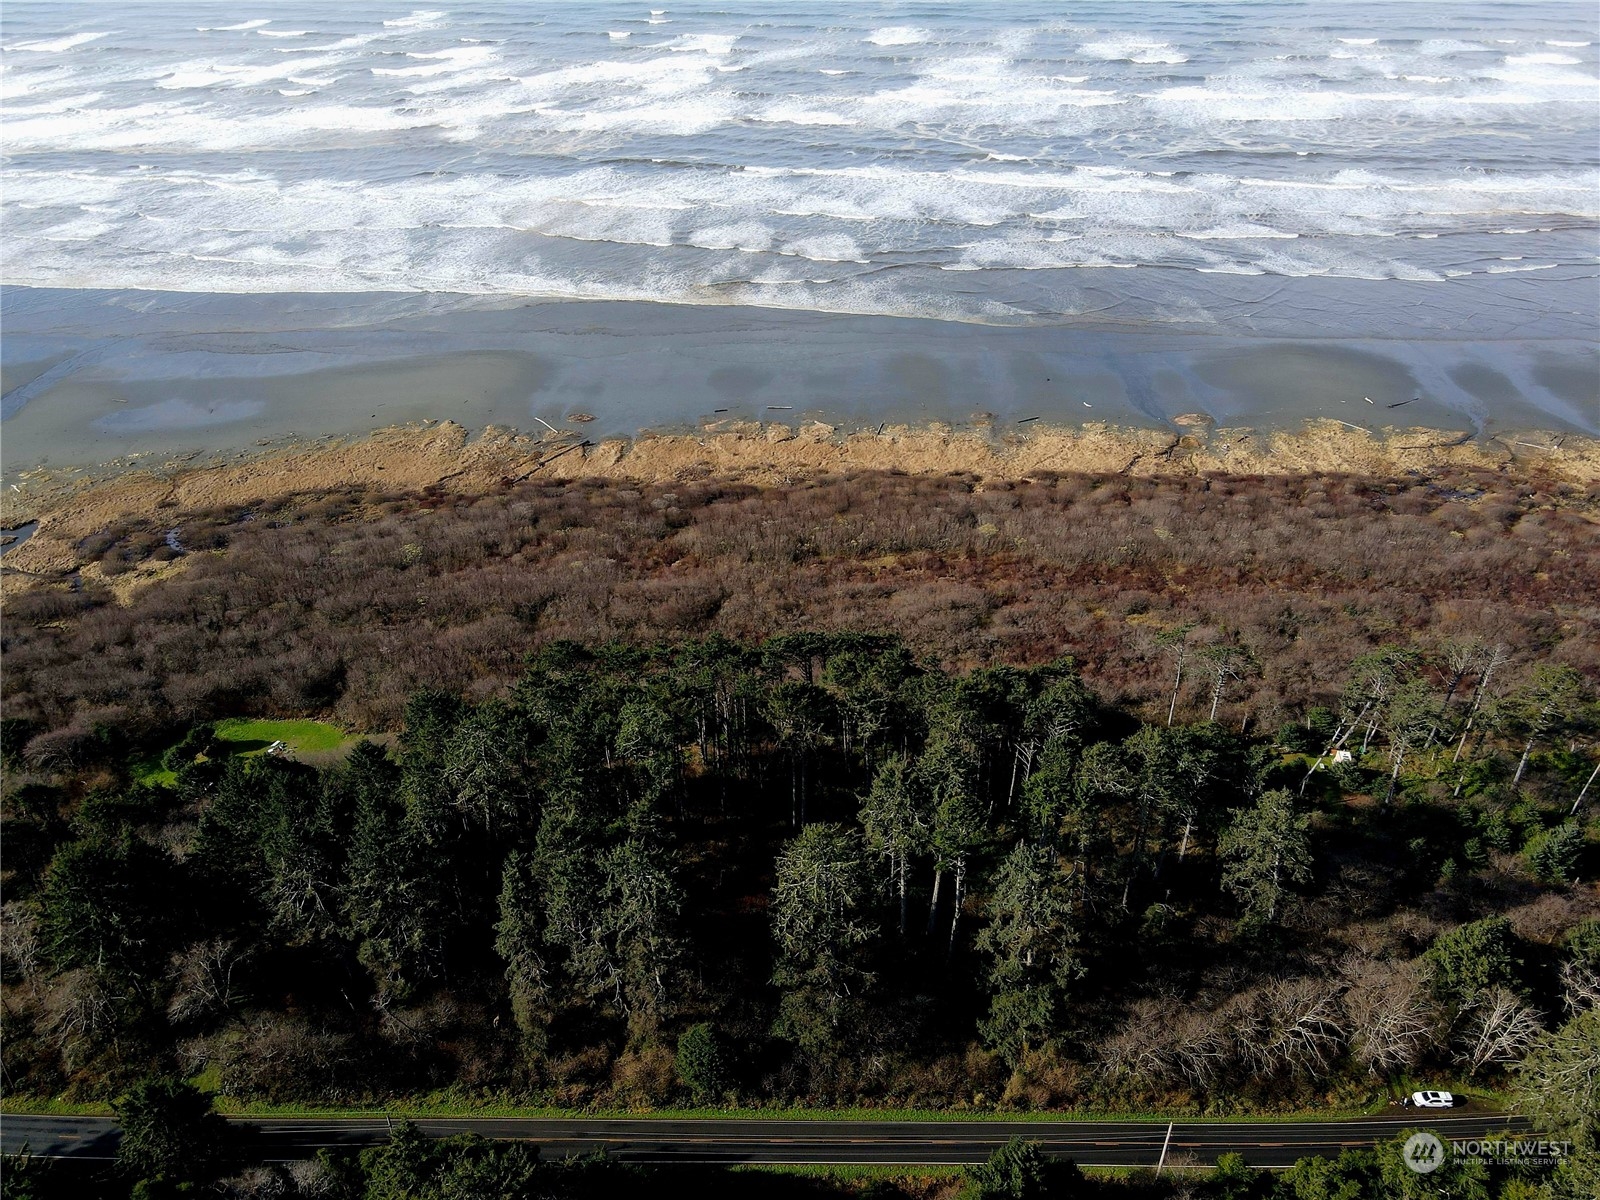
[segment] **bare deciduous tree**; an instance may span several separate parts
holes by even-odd
[[[1349,1024],[1351,1055],[1375,1077],[1412,1066],[1436,1040],[1438,1020],[1434,1005],[1410,964],[1385,962],[1352,955],[1340,968],[1347,986],[1341,1002]]]
[[[117,995],[100,974],[92,970],[80,968],[58,976],[43,1002],[44,1026],[57,1045],[63,1064],[70,1070],[78,1069],[102,1044],[115,1042],[118,1025]]]
[[[341,1182],[324,1159],[299,1160],[288,1165],[287,1170],[298,1196],[310,1198],[334,1195],[340,1188]]]
[[[1219,1014],[1207,1011],[1189,1011],[1178,1022],[1170,1052],[1171,1065],[1185,1082],[1202,1091],[1208,1090],[1220,1081],[1227,1072],[1233,1049],[1231,1031]]]
[[[1497,986],[1484,990],[1463,1013],[1456,1042],[1456,1060],[1471,1077],[1490,1065],[1508,1065],[1521,1059],[1541,1031],[1541,1015],[1508,988]]]
[[[1340,1054],[1347,1040],[1346,1018],[1339,1004],[1339,989],[1336,981],[1306,977],[1277,981],[1234,998],[1226,1006],[1234,1027],[1234,1042],[1240,1065],[1255,1075],[1267,1077],[1289,1074],[1308,1076],[1327,1073]]]
[[[175,1024],[223,1014],[239,1001],[233,981],[234,972],[248,954],[230,939],[213,939],[194,943],[172,956],[167,975],[173,990],[167,1006],[168,1019]]]
[[[1110,1078],[1131,1080],[1149,1087],[1160,1087],[1170,1082],[1176,1074],[1172,1049],[1171,1004],[1152,999],[1141,999],[1132,1006],[1120,1031],[1101,1044],[1098,1057],[1101,1069]]]
[[[37,927],[37,913],[30,907],[14,901],[0,906],[0,972],[6,977],[29,981],[37,975],[40,965],[40,948]]]
[[[1600,1007],[1600,968],[1591,963],[1577,960],[1570,960],[1562,965],[1560,972],[1564,1005],[1570,1014],[1575,1016],[1584,1011]]]

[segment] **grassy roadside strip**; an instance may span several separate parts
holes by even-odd
[[[965,1177],[966,1167],[953,1165],[833,1164],[737,1164],[724,1169],[733,1175],[767,1174],[847,1182],[871,1182],[879,1180],[959,1181]]]
[[[242,1118],[361,1118],[402,1117],[416,1119],[493,1118],[677,1120],[849,1121],[1015,1123],[1129,1122],[1200,1124],[1273,1124],[1348,1120],[1402,1112],[1379,1098],[1362,1107],[1346,1106],[1278,1113],[1263,1112],[1198,1114],[1190,1112],[1122,1111],[1093,1109],[1008,1112],[991,1109],[820,1108],[802,1107],[594,1108],[578,1109],[524,1105],[492,1101],[470,1102],[447,1098],[401,1101],[385,1106],[318,1106],[283,1104],[244,1104],[219,1096],[215,1108],[226,1116]],[[111,1116],[109,1104],[10,1097],[0,1100],[0,1114]],[[1504,1110],[1503,1098],[1491,1092],[1462,1092],[1473,1100],[1475,1113]]]
[[[869,1184],[881,1180],[925,1186],[942,1182],[961,1182],[966,1176],[969,1167],[956,1165],[878,1164],[774,1164],[746,1163],[723,1168],[731,1175],[773,1175],[831,1182],[838,1184]],[[1080,1165],[1079,1170],[1089,1179],[1109,1183],[1118,1183],[1148,1177],[1152,1170],[1148,1167],[1101,1167]],[[1165,1173],[1174,1176],[1205,1176],[1213,1169],[1208,1165],[1177,1164],[1167,1163]]]

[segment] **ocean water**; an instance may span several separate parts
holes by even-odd
[[[482,4],[423,10],[366,3],[10,3],[1,33],[7,283],[38,286],[220,292],[390,291],[686,301],[1014,323],[1104,314],[1107,291],[1141,296],[1131,319],[1157,319],[1163,292],[1179,307],[1166,320],[1205,322],[1206,297],[1232,294],[1209,275],[1425,282],[1448,308],[1470,291],[1533,314],[1596,291],[1600,33],[1593,3],[877,3],[753,0],[686,8],[620,4]],[[1111,278],[1132,268],[1162,272],[1160,281]]]
[[[1349,388],[1306,402],[1336,363],[1371,361],[1404,415],[1481,430],[1500,421],[1600,430],[1595,342],[1600,293],[1600,12],[1592,2],[1318,3],[738,0],[712,5],[481,2],[424,9],[375,3],[161,0],[122,4],[8,0],[0,17],[0,211],[10,462],[45,457],[70,425],[86,432],[80,456],[202,433],[218,444],[281,430],[272,388],[226,381],[293,375],[302,429],[316,372],[419,355],[520,355],[482,416],[523,421],[577,397],[605,421],[687,420],[746,401],[825,410],[872,402],[913,415],[978,409],[1161,421],[1193,407],[1242,421],[1343,414]],[[436,381],[403,411],[468,415]],[[1099,378],[1081,398],[1048,390]]]

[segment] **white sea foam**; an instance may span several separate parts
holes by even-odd
[[[280,53],[320,52],[356,49],[370,44],[388,35],[380,32],[351,35],[323,45],[311,46],[299,46],[281,49]]]
[[[702,52],[712,55],[726,55],[731,51],[739,36],[735,34],[694,34],[681,37],[666,45],[666,49],[684,52]]]
[[[405,17],[389,19],[382,21],[384,27],[403,30],[436,28],[444,22],[448,15],[444,10],[415,10]]]
[[[173,70],[156,81],[155,86],[167,90],[181,90],[254,87],[279,80],[289,80],[298,74],[332,66],[344,60],[337,56],[317,56],[286,59],[254,64],[232,63],[215,60],[197,60],[177,65]]]
[[[1319,275],[1428,282],[1464,265],[1501,274],[1594,263],[1572,251],[1600,220],[1600,189],[1586,135],[1596,83],[1592,56],[1547,36],[1562,26],[1531,22],[1519,48],[1487,40],[1511,19],[1477,25],[1486,40],[1429,39],[1401,21],[1385,41],[1264,27],[1245,39],[1212,41],[1187,17],[1155,18],[1142,30],[999,26],[982,8],[925,15],[922,29],[845,16],[823,31],[736,7],[679,21],[681,36],[636,37],[643,14],[608,30],[554,5],[535,23],[432,9],[380,25],[377,15],[318,9],[333,34],[241,22],[230,39],[164,32],[136,6],[94,56],[16,54],[0,72],[7,152],[8,281],[86,286],[332,290],[372,288],[694,298],[884,311],[1011,314],[972,272],[1110,270],[1152,265],[1218,274]],[[68,34],[31,15],[6,29],[17,44],[59,44]],[[1058,286],[1008,281],[1048,309]],[[1205,64],[1168,72],[1204,41]],[[1536,281],[1543,288],[1573,286],[1561,271]],[[1461,148],[1479,127],[1499,132]]]
[[[230,31],[241,31],[258,29],[271,23],[271,19],[254,19],[230,25],[205,27],[197,27],[197,32]]]
[[[843,234],[826,234],[800,240],[777,248],[779,254],[802,257],[814,262],[863,263],[870,261],[862,256],[862,249],[852,238]]]
[[[882,27],[873,31],[863,40],[870,44],[883,47],[895,47],[921,44],[930,40],[931,34],[925,29],[903,26]]]
[[[43,239],[57,242],[90,241],[112,234],[118,227],[114,221],[94,217],[86,215],[49,228],[38,235]]]
[[[1579,65],[1582,60],[1572,55],[1551,53],[1535,53],[1524,55],[1508,56],[1506,60],[1507,64],[1517,66],[1548,65]]]
[[[13,43],[0,47],[7,52],[46,53],[62,53],[110,35],[105,31],[83,32],[58,38],[26,41]]]
[[[1175,236],[1201,241],[1257,240],[1294,240],[1302,236],[1297,233],[1284,231],[1270,227],[1246,222],[1236,225],[1216,227],[1192,231],[1178,231]]]
[[[406,54],[407,58],[419,60],[423,65],[403,68],[371,68],[372,75],[405,78],[424,78],[462,70],[494,61],[498,58],[495,50],[488,46],[475,45],[449,48],[434,52],[411,52]]]
[[[848,126],[858,124],[856,120],[838,113],[790,104],[778,104],[754,114],[754,118],[762,121],[807,126]]]
[[[1570,69],[1579,63],[1568,55],[1539,55],[1508,56],[1503,65],[1485,70],[1484,77],[1536,90],[1529,92],[1509,93],[1533,99],[1580,99],[1592,102],[1597,82],[1593,75],[1586,71]]]
[[[737,250],[748,253],[759,253],[771,250],[773,243],[773,230],[756,221],[747,221],[736,224],[715,226],[692,232],[686,239],[688,244],[711,250]]]
[[[1545,42],[1546,45],[1558,47],[1573,48],[1578,48],[1587,47],[1593,43],[1586,41],[1554,40],[1553,39]]]
[[[20,117],[61,113],[90,108],[104,97],[102,92],[93,92],[60,97],[37,104],[8,104],[5,109],[5,117],[8,123]]]
[[[1118,38],[1086,43],[1080,47],[1080,53],[1089,57],[1110,61],[1124,61],[1141,64],[1180,64],[1189,61],[1188,56],[1167,43],[1136,38]]]
[[[1452,39],[1439,38],[1425,40],[1417,48],[1418,53],[1431,56],[1450,56],[1466,54],[1495,53],[1482,44]]]
[[[518,81],[530,95],[555,98],[572,91],[582,91],[598,87],[606,89],[607,95],[600,103],[614,103],[616,88],[630,88],[651,96],[679,95],[705,88],[711,80],[711,68],[707,60],[688,56],[669,56],[640,59],[605,60],[522,77]]]

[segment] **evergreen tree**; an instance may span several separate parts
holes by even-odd
[[[864,997],[875,979],[869,968],[869,951],[880,934],[867,906],[871,891],[864,848],[854,831],[836,824],[811,824],[787,844],[777,860],[777,878],[770,909],[771,927],[779,951],[772,982],[783,991],[775,1031],[814,1057],[830,1056],[841,1040],[858,1029]]]
[[[522,738],[515,715],[503,705],[490,702],[462,715],[444,739],[438,764],[427,769],[436,770],[447,801],[465,827],[495,835],[524,821],[530,803],[516,749]]]
[[[40,932],[46,957],[59,971],[82,967],[138,988],[157,971],[168,944],[182,936],[182,910],[175,907],[171,860],[124,829],[114,835],[100,832],[62,846],[51,859],[39,898]]]
[[[1525,734],[1526,739],[1512,782],[1520,784],[1535,745],[1580,721],[1588,698],[1585,679],[1573,668],[1564,664],[1540,664],[1534,668],[1530,684],[1516,696],[1510,706],[1510,715],[1516,729]]]
[[[1589,1154],[1600,1154],[1600,1009],[1588,1009],[1555,1030],[1542,1033],[1514,1072],[1518,1110],[1528,1116],[1539,1130],[1550,1136],[1570,1141]]]
[[[603,887],[598,899],[607,951],[615,964],[613,997],[620,1011],[636,1025],[649,1026],[670,1010],[672,973],[681,949],[674,926],[682,904],[682,894],[673,877],[671,857],[655,840],[633,835],[611,848],[602,858]]]
[[[1308,883],[1312,873],[1308,816],[1296,813],[1291,793],[1277,790],[1265,793],[1253,808],[1239,810],[1219,841],[1219,851],[1224,861],[1222,885],[1243,904],[1242,925],[1250,930],[1268,927],[1276,921],[1284,896],[1291,885]]]
[[[988,1016],[979,1026],[985,1041],[998,1049],[1014,1065],[1025,1050],[1048,1039],[1056,1026],[1057,1014],[1082,970],[1076,951],[1077,935],[1073,922],[1070,886],[1052,851],[1019,842],[1001,864],[993,877],[988,904],[989,920],[977,937],[977,946],[990,960],[987,976],[993,993]]]
[[[382,998],[404,998],[419,982],[436,974],[442,962],[448,925],[448,898],[443,894],[436,859],[402,799],[395,793],[375,791],[362,795],[354,819],[351,848],[341,900],[346,920],[358,944],[358,957],[372,975]]]
[[[1045,1200],[1050,1197],[1066,1200],[1079,1192],[1084,1180],[1072,1164],[1055,1172],[1037,1143],[1015,1137],[993,1152],[986,1162],[971,1169],[969,1190],[965,1194],[975,1200]]]
[[[904,756],[896,755],[887,758],[874,776],[871,789],[859,813],[868,848],[887,859],[892,890],[897,897],[900,935],[905,937],[908,921],[908,883],[910,858],[924,847],[929,837],[931,818],[924,799],[919,793],[918,781]]]
[[[551,1019],[548,969],[543,951],[543,931],[541,925],[541,882],[536,878],[530,859],[521,852],[513,851],[503,865],[495,948],[505,963],[514,1019],[530,1051],[541,1052],[546,1048]]]
[[[1466,1008],[1483,992],[1493,987],[1506,987],[1516,990],[1521,986],[1521,967],[1515,935],[1504,917],[1491,917],[1439,934],[1421,957],[1432,989],[1438,998],[1458,1008]]]
[[[192,1183],[207,1180],[221,1169],[227,1133],[225,1122],[212,1111],[212,1097],[184,1081],[165,1077],[141,1079],[114,1107],[122,1134],[118,1149],[118,1163],[133,1177],[172,1183]]]

